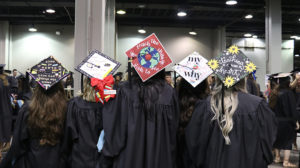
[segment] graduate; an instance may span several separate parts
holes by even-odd
[[[102,102],[98,101],[97,92],[94,86],[94,83],[100,84],[104,83],[106,79],[110,78],[113,85],[113,78],[111,75],[104,79],[100,75],[106,77],[107,73],[112,74],[116,69],[113,71],[102,71],[97,68],[102,66],[100,65],[107,63],[103,61],[110,61],[97,52],[91,52],[91,54],[75,69],[85,75],[83,85],[83,92],[81,95],[70,100],[68,104],[68,108],[66,122],[66,127],[64,141],[64,154],[67,160],[67,168],[96,168],[97,162],[99,159],[100,153],[98,153],[97,144],[100,133],[102,129],[102,110],[103,106]],[[90,62],[91,62],[95,65],[90,67]],[[90,59],[94,59],[99,61],[91,61]],[[106,60],[102,60],[102,58]]]
[[[147,47],[134,51],[128,51],[132,57],[132,64],[135,68],[132,78],[125,82],[121,83],[117,91],[116,98],[106,104],[103,109],[104,144],[101,155],[100,168],[174,168],[176,161],[176,132],[178,124],[179,112],[177,97],[175,90],[165,82],[165,76],[164,67],[168,65],[172,62],[167,54],[160,45],[155,35],[151,35],[144,41],[139,44],[143,44],[147,40],[152,47]],[[160,56],[156,51],[160,49],[164,53],[164,57],[160,57],[159,62],[152,61],[153,65],[149,60],[156,56]],[[138,59],[142,60],[146,56],[145,64],[140,64]],[[151,69],[147,66],[153,66],[157,68]],[[134,46],[134,49],[139,48]],[[149,73],[146,73],[147,69]],[[128,73],[131,74],[130,70]]]
[[[273,162],[272,150],[272,146],[276,136],[276,123],[275,116],[264,100],[264,99],[246,93],[245,79],[243,79],[257,67],[240,51],[237,46],[231,46],[228,50],[223,52],[221,56],[211,60],[208,63],[218,77],[216,80],[216,85],[211,96],[204,101],[197,102],[193,115],[186,129],[186,142],[188,154],[192,161],[193,167],[198,168],[266,168]]]
[[[23,106],[19,113],[17,120],[12,143],[10,150],[0,164],[0,168],[55,168],[60,168],[63,163],[61,161],[61,140],[63,135],[66,109],[67,107],[67,100],[65,97],[63,85],[59,82],[68,75],[68,71],[51,56],[34,66],[30,74],[33,78],[39,84],[34,91],[32,99],[29,103],[23,105]]]
[[[179,126],[177,134],[177,168],[187,168],[191,166],[190,164],[191,162],[187,157],[185,141],[185,129],[189,122],[192,116],[197,102],[202,100],[202,101],[206,99],[210,92],[210,87],[208,82],[208,78],[213,72],[207,64],[207,60],[198,53],[192,53],[178,64],[179,65],[174,66],[174,70],[183,78],[178,85],[178,90],[180,111],[180,115]],[[189,75],[191,74],[199,74],[197,75]]]
[[[0,142],[1,150],[4,143],[9,143],[10,141],[11,136],[12,116],[12,107],[10,101],[10,89],[9,82],[7,77],[4,73],[4,70],[5,64],[0,64]],[[1,151],[0,152],[0,159],[1,157]]]
[[[275,152],[275,156],[274,163],[282,163],[280,156],[280,150],[284,150],[283,167],[296,167],[295,164],[290,163],[289,159],[290,155],[290,151],[292,150],[292,144],[294,143],[296,136],[296,124],[299,119],[299,115],[297,112],[296,107],[297,107],[295,94],[290,88],[290,73],[281,73],[274,77],[278,81],[279,85],[273,90],[270,96],[270,100],[269,104],[271,108],[274,112],[278,121],[278,129],[277,136],[276,140],[274,144]]]

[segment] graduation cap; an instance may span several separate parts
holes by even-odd
[[[10,74],[11,74],[12,71],[10,70],[4,70],[5,73]]]
[[[43,88],[46,90],[47,90],[60,81],[69,75],[69,71],[62,66],[53,56],[49,56],[51,57],[46,58],[36,65],[32,67],[30,72],[28,72],[31,77]]]
[[[250,61],[250,59],[245,56],[243,52],[241,52],[239,48],[237,46],[233,45],[228,49],[222,52],[222,55],[213,59],[208,62],[208,64],[210,67],[223,83],[228,88],[234,85],[242,79],[246,77],[248,75],[252,73],[256,70],[256,67],[254,63]]]
[[[295,69],[290,72],[292,73],[299,73],[300,72],[300,68],[295,68]]]
[[[107,76],[114,73],[120,66],[121,64],[108,56],[96,50],[94,50],[75,68],[76,70],[90,78],[96,78],[101,80],[103,79]]]
[[[0,64],[0,74],[3,74],[4,70],[4,68],[6,64]]]
[[[275,77],[274,75],[274,79],[275,81],[276,79],[278,84],[292,80],[291,79],[291,73],[281,73],[277,74]]]
[[[173,62],[155,34],[153,33],[142,41],[127,51],[126,54],[130,60],[129,59],[129,64],[128,68],[130,69],[131,65],[133,66],[143,82],[147,81],[150,78],[162,70],[167,66]]]
[[[96,97],[96,102],[100,101],[103,105],[105,100],[107,102],[110,98],[114,98],[115,96],[114,90],[113,90],[112,86],[114,83],[114,79],[112,75],[120,66],[121,64],[118,62],[109,57],[102,53],[96,50],[94,50],[75,68],[76,70],[90,78],[91,78],[91,86],[95,87],[96,92],[95,99]],[[83,90],[83,85],[82,76],[81,79],[81,87]]]
[[[185,58],[178,64],[173,67],[173,69],[189,83],[194,87],[195,87],[208,77],[210,75],[214,72],[212,70],[207,64],[207,60],[197,52],[194,52]]]

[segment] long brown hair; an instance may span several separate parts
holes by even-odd
[[[0,74],[0,80],[2,80],[4,86],[8,86],[9,84],[9,83],[7,79],[7,75],[3,74]]]
[[[40,145],[51,145],[53,146],[59,143],[60,140],[63,133],[64,124],[67,105],[67,100],[64,93],[64,89],[62,84],[58,83],[46,91],[39,85],[34,91],[33,97],[30,103],[29,107],[29,111],[28,124],[32,138],[40,139]]]

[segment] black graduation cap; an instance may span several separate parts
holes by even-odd
[[[300,72],[300,68],[295,68],[295,69],[290,72],[292,73],[296,73]]]
[[[5,73],[10,74],[11,74],[12,71],[10,70],[4,70]]]
[[[278,75],[274,76],[274,80],[278,80],[277,81],[278,84],[292,80],[291,79],[291,73],[279,73]]]
[[[62,66],[53,56],[50,56],[31,68],[31,70],[29,73],[30,76],[42,87],[46,90],[47,90],[60,81],[69,75],[69,71]]]
[[[233,45],[228,49],[224,51],[223,51],[222,55],[211,60],[207,63],[214,72],[217,75],[227,88],[228,88],[234,85],[242,79],[256,70],[256,67],[254,63],[250,61],[250,59],[243,54],[237,46]]]
[[[0,64],[0,74],[3,74],[4,69],[5,65],[6,64]]]
[[[165,71],[165,76],[171,76],[171,72],[173,71]]]

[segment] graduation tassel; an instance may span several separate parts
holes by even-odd
[[[224,103],[224,93],[225,87],[224,89],[224,85],[222,82],[222,98],[221,102],[222,108],[222,114],[224,115],[225,114]]]
[[[176,78],[176,71],[174,71],[174,87],[175,89],[177,85]]]
[[[83,74],[81,74],[81,92],[83,95]]]
[[[132,89],[132,85],[131,72],[131,66],[132,58],[128,58],[128,78],[130,89]]]

